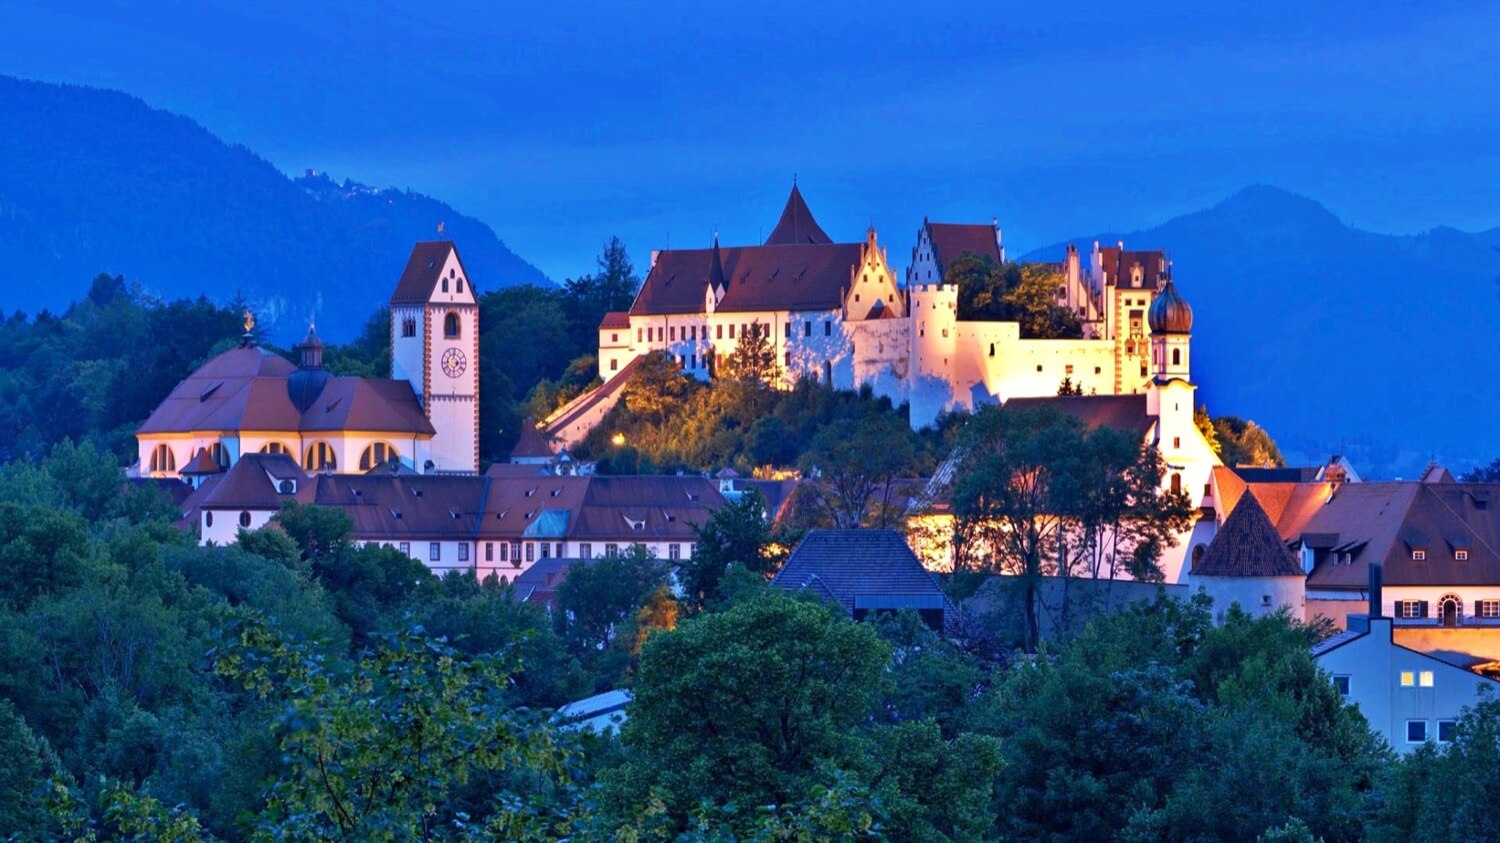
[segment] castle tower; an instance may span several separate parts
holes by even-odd
[[[429,458],[415,467],[421,473],[478,473],[478,385],[479,309],[474,288],[452,241],[417,242],[390,302],[392,363],[391,378],[410,382],[435,432]]]
[[[1191,382],[1189,352],[1193,315],[1191,307],[1178,293],[1172,281],[1168,280],[1149,308],[1148,321],[1151,333],[1152,355],[1152,366],[1154,373],[1159,380],[1178,379]]]

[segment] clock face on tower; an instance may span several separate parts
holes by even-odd
[[[451,378],[457,378],[463,374],[466,369],[466,358],[462,351],[456,348],[449,348],[440,359],[442,371]]]

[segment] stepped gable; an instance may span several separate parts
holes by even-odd
[[[455,243],[451,241],[423,241],[415,244],[407,264],[389,301],[390,305],[418,305],[427,303],[431,298],[447,259],[455,250]],[[472,281],[460,258],[459,263],[464,279],[472,285]]]
[[[1057,396],[1026,398],[1013,398],[1003,404],[1006,409],[1021,409],[1050,407],[1065,415],[1076,417],[1088,428],[1108,427],[1137,433],[1143,437],[1157,421],[1147,411],[1147,396],[1143,394],[1133,395]]]
[[[813,245],[832,244],[832,240],[821,228],[814,219],[795,181],[779,220],[766,240],[764,245]]]
[[[1191,571],[1194,576],[1252,577],[1302,576],[1304,572],[1285,544],[1254,495],[1243,499],[1218,531],[1201,559],[1193,564]]]
[[[982,258],[987,257],[999,264],[1002,260],[999,250],[996,230],[993,225],[975,224],[926,223],[933,255],[941,276],[945,276],[950,263],[965,253],[970,253]]]

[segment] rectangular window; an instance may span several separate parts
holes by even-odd
[[[831,336],[831,320],[824,320],[825,336]]]
[[[550,543],[542,542],[540,545],[540,555],[543,560],[551,557],[550,548]]]
[[[610,371],[618,371],[618,360],[614,359],[610,359]]]
[[[509,551],[510,546],[508,542],[500,542],[500,561],[509,561],[510,556]]]
[[[1456,735],[1456,721],[1452,720],[1439,720],[1437,723],[1437,740],[1441,743],[1449,743],[1453,741]]]
[[[1469,557],[1469,551],[1466,549],[1458,549],[1454,551],[1454,557],[1456,561],[1467,561]]]
[[[400,542],[399,547],[400,551],[407,556],[411,556],[411,547],[409,542]]]
[[[812,320],[808,320],[804,322],[804,337],[812,337]]]
[[[438,542],[431,542],[429,546],[429,557],[430,561],[441,561],[441,544]]]
[[[1411,557],[1413,561],[1425,561],[1426,557],[1426,551],[1422,549],[1414,549],[1411,553]]]
[[[1346,675],[1337,675],[1333,677],[1333,681],[1337,690],[1342,697],[1348,697],[1350,693],[1350,676]]]
[[[515,567],[520,567],[522,557],[521,554],[521,542],[512,542],[510,545],[510,560]]]
[[[734,339],[736,326],[730,323],[728,335],[730,339]]]
[[[641,343],[643,340],[643,329],[638,327],[637,330],[637,343]]]
[[[592,558],[592,549],[590,543],[580,543],[579,548],[579,559],[588,559]]]
[[[1173,436],[1173,449],[1181,449],[1180,437]]]
[[[1423,743],[1427,738],[1427,724],[1425,720],[1407,720],[1407,743]]]
[[[613,543],[607,543],[605,549],[605,557],[617,557],[619,553],[618,545]]]
[[[469,561],[469,543],[465,542],[460,542],[457,547],[458,553],[458,561]]]
[[[1418,683],[1420,687],[1429,688],[1434,687],[1434,673],[1431,671],[1420,671],[1418,677]]]
[[[618,344],[618,333],[616,332],[611,334],[611,344]]]
[[[681,559],[681,549],[679,544],[674,543],[669,545],[669,559],[676,560]]]
[[[1500,618],[1500,600],[1482,600],[1477,602],[1479,603],[1479,617],[1487,619],[1493,619]]]
[[[485,542],[485,562],[494,562],[494,546],[492,542]]]
[[[1415,674],[1411,671],[1402,671],[1400,674],[1400,683],[1401,687],[1415,687]]]
[[[677,328],[673,326],[669,328],[669,336],[671,341],[675,342],[677,338]]]
[[[1426,617],[1426,606],[1425,601],[1411,600],[1403,600],[1398,602],[1398,617],[1410,619]]]
[[[564,553],[565,543],[561,542],[557,542],[555,549],[555,555],[560,558],[564,557]]]
[[[535,561],[535,542],[529,542],[525,544],[525,549],[526,561],[529,563]]]
[[[783,336],[788,338],[791,336],[792,328],[792,324],[789,320],[785,323],[785,327]]]
[[[792,363],[792,354],[790,348],[784,352],[784,366],[790,367]]]

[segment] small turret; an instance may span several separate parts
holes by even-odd
[[[1148,312],[1148,323],[1153,334],[1190,334],[1193,322],[1193,312],[1191,307],[1177,292],[1174,283],[1169,280],[1152,303]]]
[[[323,345],[320,339],[316,336],[314,328],[310,324],[309,333],[302,343],[298,344],[295,348],[299,356],[299,369],[288,377],[287,387],[289,399],[300,412],[305,412],[319,396],[330,378],[329,374],[323,367]]]

